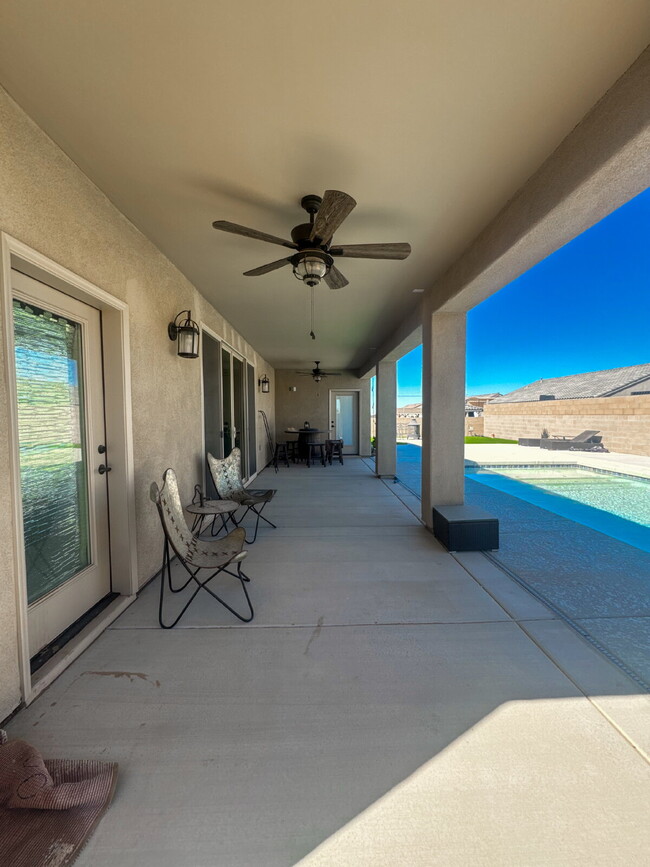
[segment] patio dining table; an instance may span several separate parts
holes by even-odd
[[[320,434],[326,433],[326,431],[314,428],[306,428],[301,428],[285,429],[285,434],[296,434],[298,437],[298,444],[297,449],[299,458],[307,460],[309,456],[309,444],[315,441],[314,437]]]

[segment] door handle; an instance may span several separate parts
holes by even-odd
[[[102,475],[111,471],[112,467],[102,464],[98,467],[98,471],[100,475]]]

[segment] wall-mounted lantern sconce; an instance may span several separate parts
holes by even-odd
[[[270,380],[265,373],[258,381],[258,385],[260,388],[262,393],[270,393]]]
[[[191,310],[186,310],[180,312],[168,326],[168,334],[171,341],[178,340],[177,352],[178,356],[185,358],[197,358],[199,355],[199,328],[196,322],[191,319]],[[179,320],[184,314],[188,314],[186,318],[179,322]]]

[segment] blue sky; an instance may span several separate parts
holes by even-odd
[[[507,392],[538,379],[650,362],[650,188],[540,263],[468,313],[467,332],[467,394]],[[421,401],[421,346],[398,362],[398,405]]]

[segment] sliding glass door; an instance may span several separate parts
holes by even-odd
[[[240,449],[243,478],[249,478],[249,452],[250,446],[249,425],[255,422],[250,420],[249,379],[246,375],[246,361],[227,346],[203,332],[203,362],[204,427],[206,451],[220,458],[227,457],[235,446]],[[207,490],[209,495],[216,495],[209,480]]]

